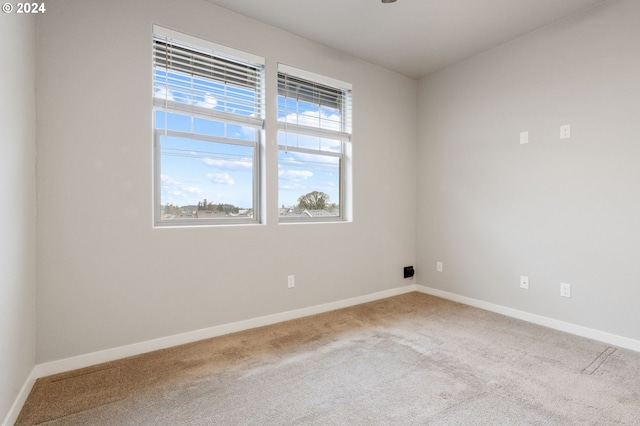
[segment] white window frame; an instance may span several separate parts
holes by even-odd
[[[156,59],[153,60],[153,99],[154,175],[154,225],[159,227],[218,225],[262,223],[261,187],[262,143],[264,136],[265,108],[265,59],[258,56],[226,47],[155,25],[153,29],[154,49],[157,41],[174,45],[218,58],[224,61],[233,61],[245,65],[250,65],[260,69],[258,80],[258,106],[259,116],[255,117],[199,107],[194,105],[161,98],[155,96],[156,85],[155,81]],[[252,217],[237,217],[172,219],[162,219],[161,178],[161,136],[172,136],[201,141],[235,145],[249,146],[253,148],[252,169]],[[155,119],[157,111],[180,114],[197,118],[212,119],[219,122],[250,127],[255,129],[255,140],[250,141],[225,137],[219,137],[167,129],[157,129]]]
[[[351,194],[347,192],[350,188],[351,158],[352,127],[352,84],[284,64],[278,63],[278,97],[281,97],[280,88],[282,81],[282,76],[287,76],[309,84],[309,87],[320,85],[341,93],[341,122],[337,130],[286,122],[278,119],[278,132],[283,132],[341,141],[340,152],[337,152],[278,144],[278,157],[281,151],[287,151],[331,157],[337,157],[339,162],[339,211],[337,216],[302,216],[289,217],[279,215],[279,223],[299,223],[349,221],[351,214]],[[278,195],[281,187],[278,183]]]

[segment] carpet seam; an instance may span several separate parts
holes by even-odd
[[[79,374],[72,375],[68,377],[65,377],[57,379],[52,379],[50,378],[46,381],[49,383],[56,383],[89,375],[114,369],[119,368],[122,366],[120,365],[113,365],[115,366],[110,366],[103,368],[96,369],[91,371],[84,372]],[[63,374],[67,374],[65,373],[60,373]]]
[[[607,359],[617,351],[617,349],[609,346],[599,354],[594,361],[593,361],[586,367],[582,371],[582,373],[588,375],[592,375],[596,373],[599,369],[606,361]],[[595,368],[590,372],[590,367],[594,366],[595,364]]]
[[[98,408],[103,407],[114,404],[127,399],[127,396],[119,399],[108,402],[100,405],[94,406],[88,409],[76,412],[63,415],[58,417],[50,418],[44,421],[39,423],[35,423],[34,426],[41,425],[45,425],[51,422],[54,422],[66,418],[73,417],[86,412],[92,411]]]

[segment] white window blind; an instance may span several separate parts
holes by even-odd
[[[198,48],[167,37],[155,35],[153,45],[154,71],[154,106],[248,124],[262,127],[264,110],[262,98],[262,65],[245,61],[212,51]],[[211,81],[217,82],[221,84],[211,84]]]
[[[338,87],[333,87],[323,83],[303,78],[284,72],[278,72],[278,94],[282,101],[278,105],[279,128],[284,131],[305,134],[311,136],[323,136],[345,141],[351,141],[351,90]]]

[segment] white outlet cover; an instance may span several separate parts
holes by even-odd
[[[527,289],[529,288],[529,278],[526,276],[520,276],[520,288]]]
[[[528,144],[529,142],[529,132],[527,131],[525,131],[520,133],[520,144]]]
[[[571,284],[567,283],[561,283],[560,286],[560,296],[570,298],[571,296]]]
[[[562,125],[560,128],[560,139],[567,139],[571,137],[571,127],[568,123],[567,125]]]
[[[437,262],[436,264],[436,268],[437,272],[443,272],[443,263],[441,262]]]

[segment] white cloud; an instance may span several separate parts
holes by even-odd
[[[253,162],[251,158],[243,158],[235,160],[218,159],[210,158],[205,158],[202,160],[206,165],[228,170],[250,170],[253,166]]]
[[[313,176],[313,172],[306,170],[279,170],[278,174],[279,178],[288,180],[293,181],[302,181],[307,179]]]
[[[292,113],[288,115],[279,121],[284,121],[288,123],[293,123],[318,128],[337,131],[341,131],[341,120],[339,114],[333,114],[329,115],[319,111],[306,111],[302,113]]]
[[[304,165],[309,166],[309,164],[316,165],[320,165],[325,167],[338,166],[339,164],[339,157],[306,153],[294,152],[288,152],[289,157],[284,157],[280,160],[289,165]]]
[[[181,203],[191,198],[190,195],[196,195],[200,196],[206,193],[202,189],[194,186],[189,186],[180,181],[176,180],[170,176],[166,175],[161,175],[161,181],[162,199],[170,203]]]
[[[215,109],[217,106],[217,100],[214,95],[213,95],[209,93],[205,93],[203,97],[204,97],[204,101],[193,101],[194,105],[205,108],[211,109]]]
[[[156,88],[154,95],[157,98],[170,101],[174,101],[174,97],[173,94],[164,87],[160,86],[160,87]]]
[[[285,190],[303,192],[301,193],[307,192],[308,188],[306,185],[303,185],[299,183],[294,183],[290,184],[280,184],[279,186],[279,190]]]
[[[169,90],[168,91],[166,87],[160,86],[155,89],[154,93],[154,97],[163,100],[172,101],[176,101],[182,103],[189,103],[195,106],[210,109],[215,109],[218,103],[216,97],[210,93],[206,93],[202,96],[204,100],[186,100],[182,95],[180,100],[176,100],[175,95],[177,93],[179,97],[182,91],[179,90],[175,92]]]
[[[204,175],[213,183],[228,185],[233,185],[236,183],[235,182],[231,176],[227,173],[212,173]]]
[[[179,185],[182,183],[178,181],[167,175],[161,175],[161,183],[165,185]]]

